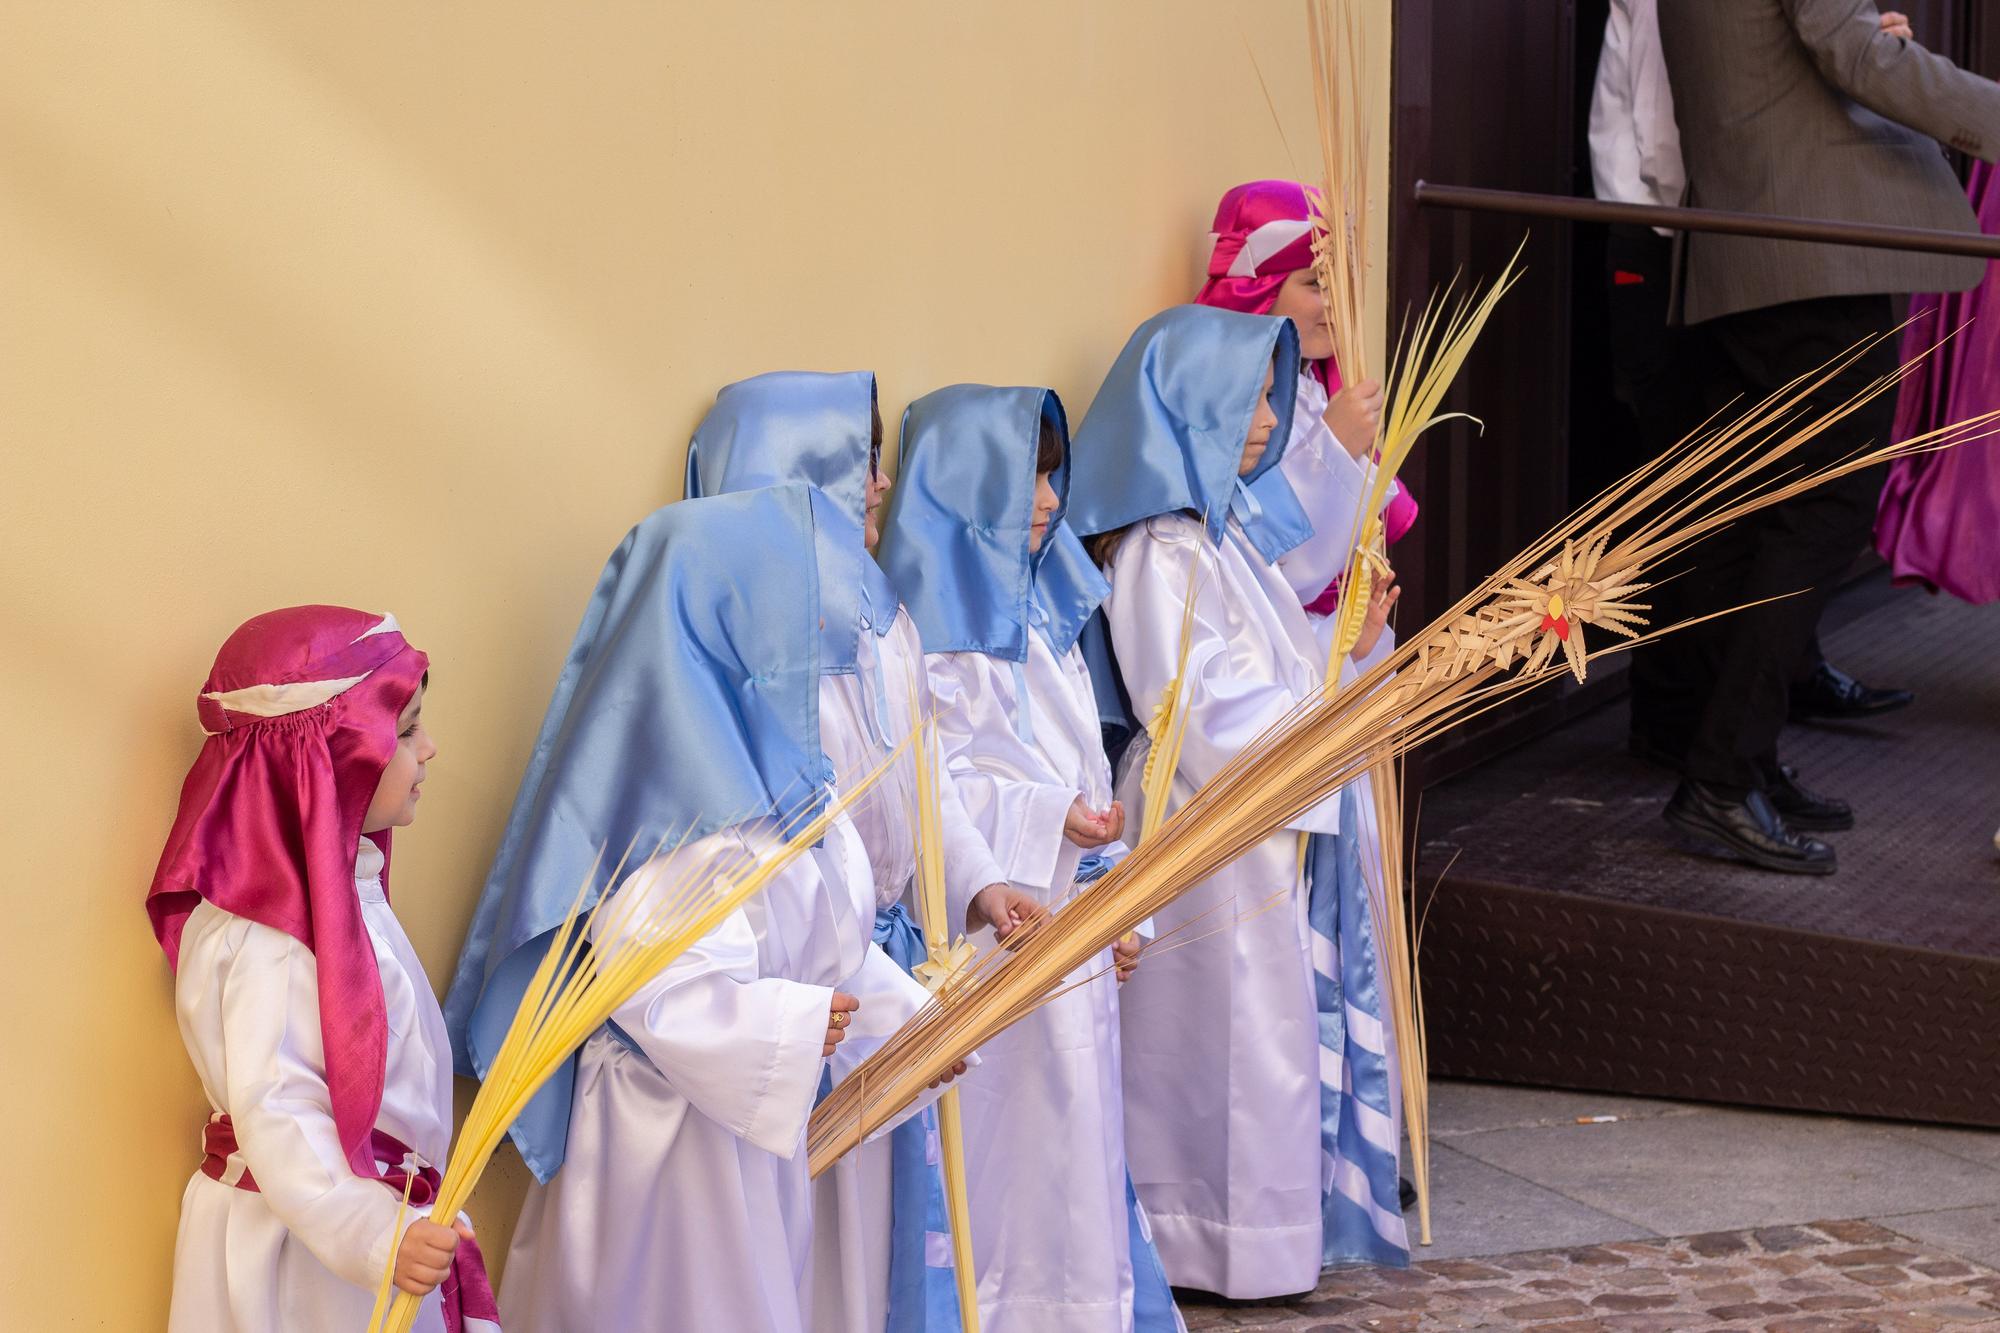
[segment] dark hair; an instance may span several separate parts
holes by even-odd
[[[1063,442],[1057,427],[1047,414],[1040,416],[1038,446],[1035,467],[1037,475],[1050,473],[1062,464],[1064,453]]]
[[[1102,569],[1108,569],[1121,542],[1134,525],[1130,524],[1088,537],[1085,542],[1086,549],[1092,560]]]
[[[871,396],[871,431],[870,468],[871,472],[879,470],[879,460],[884,440],[884,427],[878,404]]]

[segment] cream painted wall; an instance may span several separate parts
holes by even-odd
[[[0,1211],[0,1326],[132,1330],[163,1325],[175,1215],[205,1110],[172,1022],[170,978],[139,905],[198,735],[191,704],[215,648],[241,618],[276,605],[324,600],[395,611],[435,663],[427,715],[441,747],[418,826],[398,842],[397,903],[435,982],[443,984],[558,664],[599,564],[633,520],[677,495],[684,442],[718,384],[772,367],[877,368],[889,421],[910,397],[958,379],[1054,384],[1077,417],[1132,325],[1195,288],[1213,199],[1230,183],[1293,170],[1252,74],[1245,43],[1264,67],[1302,173],[1318,175],[1299,7],[1195,0],[574,4],[68,0],[11,7],[0,65],[0,536],[8,908],[0,949],[0,1098],[12,1161]],[[502,1250],[522,1184],[510,1150],[476,1201],[489,1251]]]

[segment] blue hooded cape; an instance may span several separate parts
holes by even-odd
[[[1210,540],[1220,541],[1233,511],[1252,545],[1270,563],[1309,538],[1314,528],[1278,467],[1289,439],[1299,367],[1297,333],[1290,320],[1185,304],[1163,311],[1138,326],[1108,373],[1076,435],[1068,517],[1074,530],[1086,537],[1180,510],[1206,517]],[[1278,419],[1263,457],[1246,478],[1237,473],[1267,368],[1273,370],[1270,404]]]
[[[847,651],[830,669],[855,672],[860,633],[888,634],[899,604],[887,578],[865,551],[862,532],[868,478],[875,465],[875,381],[869,373],[773,372],[724,387],[688,449],[687,492],[690,496],[732,493],[747,488],[802,481],[819,488],[852,524],[839,579],[822,577],[820,586],[827,624],[845,626]],[[888,1333],[957,1333],[959,1322],[951,1267],[929,1263],[933,1250],[948,1255],[949,1245],[931,1246],[930,1235],[944,1228],[943,1184],[939,1170],[927,1161],[927,1133],[934,1133],[934,1111],[927,1110],[891,1132],[892,1188]],[[899,907],[876,914],[875,938],[907,971],[925,954],[921,933]],[[874,675],[876,718],[888,716],[879,673]],[[757,549],[755,559],[769,562],[772,553]]]
[[[875,376],[870,372],[834,373],[783,371],[763,374],[725,386],[689,444],[685,484],[688,498],[719,495],[792,482],[805,482],[822,491],[859,530],[864,521],[867,478],[874,465]],[[879,635],[886,634],[894,622],[896,603],[892,588],[857,540],[853,580],[842,584],[823,579],[822,594],[829,624],[868,625]],[[854,671],[853,652],[829,665],[834,673]]]
[[[1183,512],[1205,517],[1209,538],[1220,543],[1232,513],[1259,556],[1271,563],[1313,535],[1313,526],[1279,467],[1289,440],[1299,364],[1296,330],[1290,320],[1185,304],[1163,311],[1138,326],[1108,373],[1076,436],[1068,513],[1069,524],[1084,537],[1111,531],[1164,514]],[[1081,636],[1096,692],[1107,752],[1115,766],[1137,728],[1101,615],[1093,617]],[[1245,478],[1237,473],[1267,367],[1272,370],[1271,406],[1278,419],[1259,465]]]
[[[832,776],[819,739],[818,684],[830,661],[853,661],[855,630],[821,617],[823,586],[853,587],[861,534],[845,512],[807,485],[795,484],[661,508],[634,528],[612,555],[597,584],[557,683],[461,953],[444,1008],[458,1074],[483,1078],[538,964],[586,877],[585,908],[598,902],[620,857],[645,858],[664,840],[694,839],[763,815],[785,820],[820,809]],[[531,1170],[546,1183],[564,1159],[575,1066],[574,1057],[539,1091],[509,1132]]]
[[[899,474],[883,527],[878,559],[914,620],[928,652],[973,651],[1017,662],[1026,660],[1031,622],[1059,657],[1068,651],[1109,588],[1064,518],[1071,467],[1066,419],[1059,398],[1049,389],[958,385],[936,391],[912,403],[903,417]],[[1029,551],[1040,431],[1046,421],[1062,443],[1062,460],[1049,479],[1060,501],[1038,551]]]

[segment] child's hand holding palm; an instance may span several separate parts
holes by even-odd
[[[394,1271],[394,1281],[397,1288],[411,1295],[422,1297],[435,1289],[449,1272],[453,1255],[460,1241],[473,1239],[473,1230],[467,1221],[456,1220],[448,1227],[426,1219],[416,1219],[405,1231],[399,1244]]]
[[[1376,580],[1370,592],[1368,609],[1358,637],[1349,655],[1358,662],[1373,652],[1386,626],[1389,617],[1401,594],[1392,571]]]

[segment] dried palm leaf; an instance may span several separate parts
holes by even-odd
[[[586,929],[593,915],[582,908],[603,857],[592,865],[534,973],[454,1143],[432,1207],[432,1217],[449,1220],[460,1212],[506,1131],[540,1087],[642,987],[821,839],[837,818],[884,777],[901,748],[823,805],[817,814],[801,813],[779,828],[777,844],[765,851],[723,850],[673,884],[663,882],[659,852],[669,849],[665,839],[627,880],[620,877],[632,848],[613,870],[609,883],[624,886],[594,909],[605,918],[594,943]],[[384,1312],[387,1274],[368,1328],[409,1333],[421,1299],[399,1291]],[[390,1272],[399,1245],[390,1245]]]
[[[815,1175],[905,1106],[952,1064],[1044,1001],[1100,950],[1386,758],[1400,755],[1473,716],[1641,636],[1634,624],[1649,569],[1711,531],[1827,481],[1892,459],[1994,434],[1999,411],[1898,443],[1869,447],[1826,466],[1804,471],[1792,464],[1798,450],[1867,401],[1895,387],[1916,363],[1884,376],[1820,417],[1803,421],[1805,400],[1869,351],[1872,341],[1783,388],[1724,427],[1702,430],[1569,516],[1339,695],[1315,694],[1239,753],[1113,871],[1079,893],[1061,912],[1017,930],[1004,949],[986,952],[848,1078],[815,1112],[807,1139]],[[1587,627],[1616,636],[1601,646],[1584,642]],[[1560,646],[1574,637],[1578,657]]]

